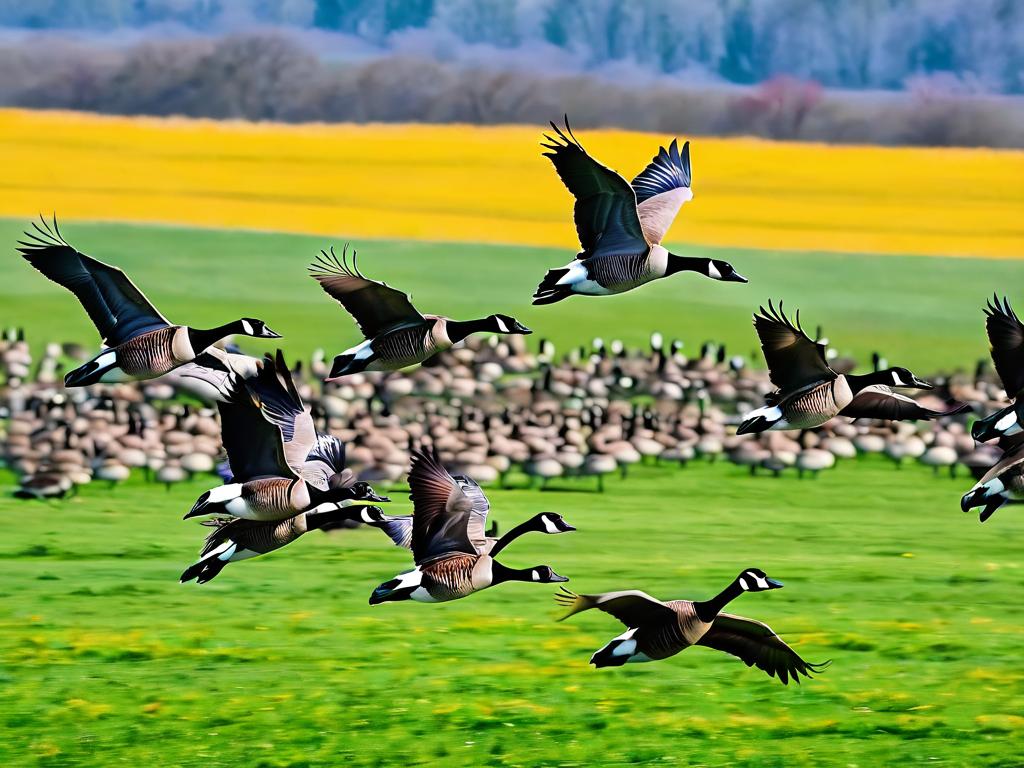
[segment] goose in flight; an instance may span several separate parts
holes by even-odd
[[[351,470],[342,469],[344,458],[343,445],[333,437],[320,435],[316,432],[311,415],[301,401],[279,351],[276,359],[266,355],[255,378],[244,380],[229,391],[226,401],[217,403],[221,418],[221,433],[232,477],[231,482],[203,493],[186,516],[226,515],[257,521],[281,521],[323,504],[348,505],[357,502],[386,502],[388,498],[377,495],[367,483],[356,480]]]
[[[685,271],[692,271],[720,281],[747,282],[728,262],[716,259],[678,256],[669,252],[661,243],[682,205],[692,198],[689,141],[680,150],[675,139],[666,150],[663,146],[648,166],[630,183],[616,172],[600,164],[588,154],[572,133],[566,116],[564,131],[551,122],[556,137],[545,135],[546,156],[575,200],[574,218],[581,249],[575,260],[561,268],[549,270],[533,295],[533,304],[552,304],[575,294],[597,296],[622,293],[652,281]]]
[[[850,417],[895,420],[933,419],[970,410],[969,404],[955,404],[945,411],[936,411],[918,405],[913,399],[893,391],[892,387],[933,389],[931,384],[918,378],[905,367],[892,367],[862,375],[838,374],[828,363],[825,345],[813,341],[803,332],[797,312],[795,325],[784,313],[782,303],[776,308],[770,300],[767,311],[763,306],[754,318],[754,323],[769,370],[770,380],[779,390],[766,397],[767,405],[745,415],[736,434],[756,433],[768,430],[807,429],[819,426],[837,415]]]
[[[627,663],[650,662],[668,658],[696,644],[734,655],[748,666],[755,666],[786,685],[791,679],[799,684],[801,675],[808,677],[823,670],[830,662],[815,664],[805,661],[768,626],[759,621],[723,612],[728,603],[746,592],[757,592],[782,588],[782,583],[769,578],[760,569],[747,568],[716,597],[706,601],[675,600],[663,602],[641,591],[631,590],[589,595],[577,595],[563,587],[554,599],[570,610],[560,620],[581,612],[596,608],[616,618],[628,629],[592,655],[591,662],[596,667],[622,666]]]
[[[259,338],[281,338],[259,319],[243,318],[208,330],[170,324],[121,270],[81,253],[63,239],[54,217],[52,227],[43,219],[40,224],[33,223],[34,232],[27,232],[18,249],[22,256],[43,275],[71,291],[78,299],[101,335],[104,347],[95,357],[67,374],[64,382],[67,387],[86,386],[98,383],[153,379],[191,361],[216,342],[235,334]]]
[[[493,559],[510,539],[511,530],[498,544],[491,545],[485,534],[489,503],[480,486],[467,476],[451,476],[441,463],[435,449],[414,451],[409,475],[410,497],[413,503],[411,547],[416,567],[400,574],[376,588],[369,599],[371,605],[394,601],[443,602],[462,598],[503,582],[516,581],[539,583],[568,582],[545,564],[523,569],[512,569]],[[574,529],[567,526],[551,532],[558,533]]]
[[[366,278],[358,269],[354,250],[350,266],[346,246],[340,260],[331,248],[330,253],[322,251],[316,262],[309,267],[311,276],[318,281],[325,292],[340,303],[355,319],[365,340],[335,357],[327,381],[332,381],[349,374],[365,371],[391,371],[421,363],[437,353],[450,348],[473,333],[531,334],[529,329],[508,315],[494,314],[477,320],[459,321],[442,316],[421,314],[412,304],[408,295],[381,282]]]
[[[1002,409],[974,423],[971,434],[976,440],[984,442],[997,437],[1013,437],[1024,431],[1024,371],[1024,327],[1005,296],[1001,302],[995,294],[985,309],[987,335],[989,339],[992,359],[1006,393],[1014,402]]]

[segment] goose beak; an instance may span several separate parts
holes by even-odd
[[[928,382],[918,378],[917,376],[912,375],[912,383],[914,387],[927,390],[934,389],[934,385]]]
[[[770,578],[766,578],[766,582],[768,583],[770,589],[782,588],[785,585],[781,582]]]
[[[264,326],[263,328],[262,337],[271,339],[282,338],[282,335],[275,332],[268,327]]]
[[[550,583],[561,583],[570,581],[568,577],[561,576],[551,571]]]
[[[523,335],[530,335],[534,332],[524,325],[516,321],[514,326],[512,330],[516,333]]]
[[[735,271],[722,278],[722,281],[732,282],[747,283],[749,282],[749,280]]]

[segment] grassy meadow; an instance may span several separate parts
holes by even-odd
[[[755,478],[728,464],[640,468],[599,495],[586,483],[491,492],[495,516],[503,530],[543,508],[559,511],[580,530],[572,535],[524,537],[502,558],[514,567],[548,563],[583,592],[637,587],[664,598],[710,596],[746,566],[761,566],[787,588],[738,600],[733,609],[766,621],[811,661],[835,660],[821,677],[789,689],[721,654],[697,648],[664,662],[596,672],[586,660],[621,627],[597,611],[555,624],[554,586],[510,585],[450,605],[366,605],[371,589],[410,564],[374,530],[311,535],[284,551],[231,567],[203,588],[176,582],[200,546],[202,527],[179,519],[212,478],[166,491],[135,479],[113,491],[96,482],[65,503],[15,501],[12,476],[0,469],[0,730],[0,761],[10,766],[382,766],[386,765],[619,766],[635,764],[761,768],[888,765],[1011,766],[1020,763],[1024,703],[1021,517],[1007,508],[983,526],[958,511],[958,498],[970,482],[874,459],[848,462],[816,480]],[[644,345],[653,329],[684,340],[693,354],[704,340],[724,341],[733,354],[757,350],[749,314],[771,296],[800,309],[809,332],[820,322],[837,351],[865,359],[875,349],[922,374],[971,367],[987,353],[981,306],[994,289],[1023,305],[1018,257],[1024,256],[1024,153],[975,150],[900,150],[699,138],[693,145],[695,193],[669,238],[675,252],[724,257],[752,282],[741,286],[684,274],[620,297],[530,307],[530,294],[544,272],[576,253],[569,198],[539,152],[537,127],[286,126],[116,118],[0,110],[0,241],[9,244],[0,290],[0,326],[23,325],[32,344],[74,340],[94,348],[97,334],[71,295],[41,277],[14,254],[14,242],[36,213],[57,211],[64,236],[77,248],[123,268],[170,319],[201,326],[254,315],[281,333],[290,360],[322,347],[336,353],[358,340],[353,322],[304,273],[319,248],[352,240],[364,272],[410,292],[421,310],[463,317],[509,313],[564,349],[600,336]],[[595,155],[630,175],[641,168],[665,136],[582,130],[577,134]],[[409,508],[403,489],[394,489],[395,513]]]
[[[983,526],[959,511],[956,498],[967,483],[914,466],[898,471],[880,459],[846,463],[815,480],[755,478],[728,464],[641,468],[598,495],[587,482],[560,484],[579,492],[493,490],[494,517],[505,529],[540,509],[558,510],[580,530],[563,536],[528,535],[503,557],[516,568],[548,562],[582,592],[637,587],[664,598],[712,595],[745,566],[760,566],[787,585],[782,591],[742,596],[732,609],[766,621],[810,660],[834,659],[832,667],[815,679],[789,688],[723,654],[696,647],[664,662],[597,671],[587,665],[591,653],[622,630],[612,618],[594,611],[558,624],[552,586],[507,585],[453,604],[367,606],[371,588],[408,566],[408,556],[374,530],[309,535],[285,551],[229,567],[208,586],[178,585],[177,576],[194,555],[204,529],[179,518],[205,486],[201,481],[167,491],[135,481],[111,491],[95,483],[67,503],[0,501],[7,524],[0,547],[5,577],[0,592],[1,726],[0,757],[6,765],[351,766],[407,765],[612,766],[626,765],[747,766],[1014,765],[1024,733],[1024,678],[1018,659],[1024,632],[1022,537],[1024,518],[1007,509]],[[392,505],[399,512],[410,506],[399,489]]]

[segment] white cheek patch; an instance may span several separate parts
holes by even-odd
[[[762,577],[755,577],[755,580],[758,586],[763,589],[769,589],[769,585],[766,579]]]
[[[208,503],[222,503],[239,497],[241,493],[241,484],[228,484],[209,490]]]
[[[539,582],[540,580],[540,575],[538,571],[536,570],[531,570],[531,580],[535,582]]]
[[[248,320],[242,319],[242,325],[243,329],[246,334],[252,336],[255,334],[253,327]]]
[[[897,372],[892,370],[892,376],[895,386],[905,386],[901,380]]]
[[[116,364],[116,352],[112,350],[103,353],[96,358],[94,362],[96,363],[98,367],[103,368]]]
[[[501,317],[495,316],[497,326],[500,332],[508,334],[509,330],[506,324]]]
[[[722,275],[715,265],[714,262],[709,260],[708,263],[708,274],[710,278],[717,279],[721,279]]]
[[[745,591],[748,591],[749,589],[748,583],[747,583],[746,579],[741,577],[739,580],[739,584],[741,588]]]
[[[546,533],[553,534],[560,533],[560,531],[554,523],[555,522],[546,516],[542,516],[542,519]]]
[[[1016,414],[1014,410],[1012,410],[996,422],[995,427],[997,430],[1004,431],[1016,422]]]

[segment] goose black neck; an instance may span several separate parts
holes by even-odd
[[[515,569],[509,568],[496,561],[492,561],[492,585],[510,581],[533,582],[533,569],[529,568],[523,569]]]
[[[322,503],[329,502],[334,502],[339,500],[339,494],[336,492],[332,494],[306,482],[306,487],[312,508]],[[300,483],[305,481],[296,481]]]
[[[707,274],[709,259],[698,257],[685,257],[669,253],[666,271],[666,276],[685,271],[692,271]]]
[[[880,370],[869,373],[860,375],[850,374],[846,374],[845,377],[852,393],[856,394],[865,388],[872,385],[891,385],[893,381],[891,372],[887,370]]]
[[[241,326],[240,321],[235,321],[223,325],[208,329],[197,329],[188,327],[187,331],[190,343],[194,351],[198,354],[220,340],[241,331]]]
[[[516,539],[526,533],[534,529],[532,520],[528,520],[512,528],[499,538],[489,553],[492,558],[496,556],[499,552]]]
[[[317,530],[328,524],[360,519],[360,509],[357,505],[338,509],[334,509],[320,513],[312,511],[306,513],[306,525],[308,531]]]
[[[459,321],[448,320],[446,328],[447,334],[449,338],[453,343],[457,343],[474,333],[488,332],[494,330],[493,325],[488,318],[475,319],[477,320]]]
[[[713,598],[707,601],[697,602],[694,603],[695,610],[699,619],[703,622],[711,622],[731,601],[735,599],[743,593],[743,589],[739,584],[737,579],[728,585],[723,591]]]

